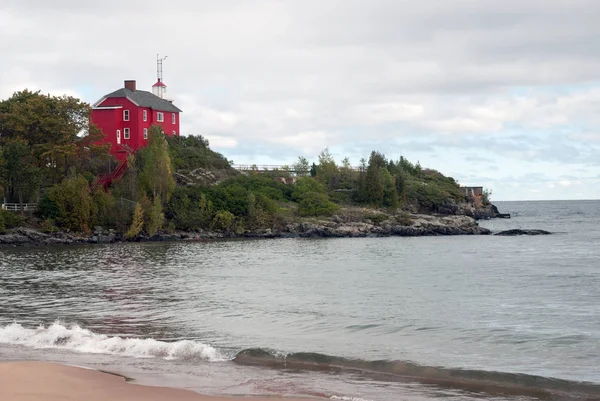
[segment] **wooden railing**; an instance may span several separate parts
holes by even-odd
[[[310,172],[310,168],[299,169],[297,166],[283,165],[258,165],[238,164],[234,164],[231,168],[241,171],[271,172],[278,171],[282,172],[297,173],[304,173],[306,174]],[[347,168],[352,171],[361,171],[360,167],[352,166]],[[342,167],[338,166],[338,168],[344,168]]]
[[[23,211],[35,211],[37,207],[37,203],[4,203],[1,208],[4,210],[16,212]]]

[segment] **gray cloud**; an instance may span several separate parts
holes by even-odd
[[[503,1],[366,0],[196,1],[174,0],[167,4],[158,0],[85,2],[78,0],[4,0],[0,6],[0,45],[4,68],[0,72],[0,97],[27,87],[47,92],[75,94],[90,102],[121,85],[123,79],[137,78],[141,87],[153,84],[155,53],[168,54],[164,75],[172,96],[183,109],[183,130],[208,136],[214,146],[239,162],[263,160],[291,163],[299,153],[310,156],[329,145],[338,158],[348,155],[356,162],[375,148],[394,158],[402,154],[434,164],[435,168],[467,177],[470,163],[479,163],[484,177],[504,174],[508,183],[515,169],[535,171],[552,181],[566,165],[588,177],[598,165],[600,121],[600,87],[596,73],[600,70],[600,3],[594,0]]]

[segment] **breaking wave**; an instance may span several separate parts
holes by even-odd
[[[294,353],[286,354],[264,349],[256,348],[242,351],[234,358],[234,362],[243,365],[249,365],[279,368],[324,371],[352,371],[374,376],[381,380],[396,381],[414,381],[427,384],[478,392],[531,396],[538,397],[559,396],[563,399],[596,400],[600,399],[600,385],[593,383],[573,381],[525,374],[476,370],[458,369],[421,365],[405,361],[387,361],[383,360],[373,361],[343,358],[316,353]]]
[[[156,358],[190,360],[221,361],[226,360],[217,349],[205,344],[196,341],[186,340],[171,342],[161,341],[150,338],[125,338],[98,334],[74,324],[66,326],[56,322],[46,327],[27,328],[17,323],[0,326],[0,343],[19,345],[36,348],[43,348],[64,349],[84,353],[108,354],[142,358],[152,357]]]

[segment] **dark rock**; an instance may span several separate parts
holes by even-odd
[[[168,234],[158,233],[148,239],[150,241],[160,242],[165,241],[177,241],[182,239],[182,236],[178,234]]]
[[[317,237],[325,238],[338,237],[373,237],[396,236],[424,236],[447,235],[486,235],[491,233],[488,229],[480,227],[473,218],[465,216],[450,216],[438,217],[427,215],[412,215],[409,224],[398,224],[387,221],[380,225],[376,225],[369,222],[355,222],[339,223],[338,221],[306,222],[297,223],[288,225],[280,236]]]
[[[502,231],[495,234],[493,235],[502,236],[509,236],[530,235],[549,235],[553,233],[544,230],[532,229],[512,229],[510,230]]]

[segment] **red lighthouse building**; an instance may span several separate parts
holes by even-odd
[[[91,122],[101,129],[105,135],[103,142],[111,144],[111,152],[120,160],[126,159],[127,154],[147,145],[149,129],[153,125],[158,125],[162,127],[164,133],[169,136],[180,135],[180,116],[181,110],[168,100],[166,94],[166,86],[162,81],[162,59],[158,59],[158,81],[152,86],[152,92],[137,89],[136,80],[126,80],[123,87],[103,97],[93,105],[91,116]]]

